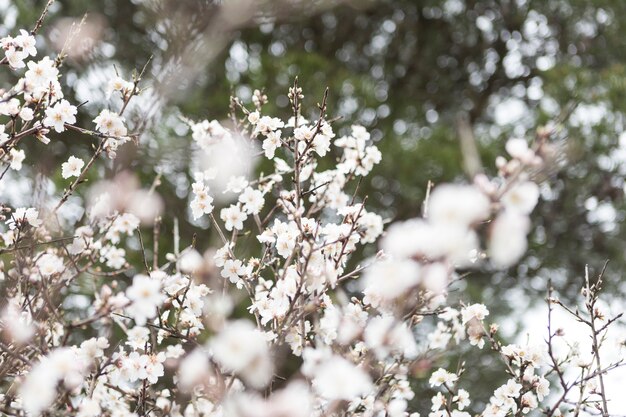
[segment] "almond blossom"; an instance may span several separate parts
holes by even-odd
[[[127,309],[130,316],[135,320],[138,325],[144,325],[148,319],[155,317],[157,313],[157,309],[161,306],[165,298],[161,291],[161,284],[158,280],[142,274],[134,276],[132,285],[126,291],[126,295],[131,302]]]
[[[72,177],[80,177],[81,171],[84,166],[84,161],[81,159],[74,156],[70,156],[67,162],[62,164],[62,177],[66,179]]]
[[[53,128],[57,132],[63,132],[65,129],[65,124],[72,124],[76,122],[76,117],[77,109],[66,100],[62,100],[53,106],[46,109],[46,117],[43,121],[44,126]]]

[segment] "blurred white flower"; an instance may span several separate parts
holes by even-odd
[[[491,260],[498,268],[507,268],[518,262],[526,251],[527,247],[527,236],[530,226],[530,222],[527,216],[518,212],[507,210],[501,212],[491,226],[488,245],[488,253]]]
[[[157,313],[157,308],[161,306],[166,297],[161,291],[161,282],[148,276],[139,274],[133,278],[133,283],[126,291],[126,297],[132,302],[127,308],[128,314],[133,318],[138,325],[144,325],[148,319],[155,317]]]
[[[46,277],[50,276],[54,274],[62,272],[64,268],[63,260],[59,257],[53,254],[49,253],[45,253],[40,256],[36,263],[40,274]]]
[[[225,328],[209,343],[214,359],[228,371],[234,372],[242,377],[245,382],[256,388],[263,388],[272,378],[273,367],[269,349],[266,341],[266,337],[247,320],[239,320],[225,324]]]
[[[183,358],[178,369],[178,382],[182,391],[187,392],[192,392],[196,387],[201,386],[204,382],[208,382],[208,377],[211,372],[208,353],[204,351],[200,348],[196,348],[189,354]]]
[[[467,226],[486,219],[490,213],[490,202],[487,196],[475,186],[469,185],[443,184],[434,189],[428,201],[428,220],[437,223],[442,223],[452,226],[456,225]]]
[[[528,215],[533,211],[539,199],[540,194],[539,192],[539,188],[536,183],[529,181],[525,181],[516,184],[502,196],[502,202],[505,208],[508,210],[518,211],[519,213]]]
[[[363,291],[367,296],[388,301],[392,300],[406,294],[408,290],[416,286],[421,282],[420,267],[418,263],[411,260],[386,260],[375,263],[366,270],[363,277],[365,287]]]
[[[323,397],[329,400],[344,400],[351,401],[355,399],[366,395],[374,388],[370,376],[362,369],[342,357],[337,355],[334,355],[321,363],[315,370],[312,383],[316,391]]]

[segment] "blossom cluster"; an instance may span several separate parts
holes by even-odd
[[[587,317],[550,297],[550,315],[556,304],[591,328],[593,361],[583,361],[569,349],[561,359],[552,342],[561,335],[548,324],[548,345],[503,344],[496,323],[488,324],[489,307],[449,293],[465,271],[511,267],[526,253],[532,213],[540,198],[540,188],[529,173],[543,164],[550,149],[549,134],[540,134],[532,144],[518,137],[505,144],[507,155],[496,160],[497,177],[477,176],[468,184],[440,184],[429,190],[420,216],[385,227],[386,220],[371,210],[358,185],[381,162],[382,154],[365,126],[342,126],[327,116],[326,96],[316,112],[306,113],[303,94],[296,81],[288,93],[292,112],[283,119],[266,112],[267,97],[255,90],[250,105],[233,97],[229,121],[187,120],[195,158],[189,167],[188,214],[190,223],[209,228],[217,244],[192,242],[181,250],[177,218],[165,256],[159,253],[161,219],[155,210],[134,210],[155,200],[154,192],[119,176],[134,196],[124,195],[107,181],[90,186],[83,213],[74,225],[60,220],[59,211],[104,154],[115,159],[118,147],[133,137],[123,115],[129,101],[140,92],[137,78],[129,82],[116,75],[110,79],[110,91],[123,101],[118,110],[102,109],[89,128],[76,125],[79,108],[64,98],[60,82],[60,59],[29,60],[37,54],[34,33],[2,38],[6,66],[19,78],[0,98],[0,161],[9,169],[31,173],[21,142],[35,138],[46,144],[70,130],[97,140],[90,161],[69,155],[57,170],[63,180],[74,178],[57,200],[34,207],[2,207],[0,283],[3,300],[0,316],[0,412],[9,415],[127,416],[242,417],[317,416],[416,417],[426,409],[430,417],[516,416],[540,410],[551,416],[560,414],[577,388],[590,394],[576,404],[584,409],[604,398],[604,413],[608,409],[601,376],[620,364],[600,365],[599,353],[610,323],[597,304],[602,277],[594,284],[587,279],[584,293]],[[500,359],[506,381],[489,397],[474,402],[464,382],[465,364],[452,372],[442,368],[448,350],[481,349]],[[436,393],[431,399],[415,386],[423,378]],[[564,367],[583,368],[582,376],[572,375]],[[152,228],[152,251],[147,249],[147,228]]]

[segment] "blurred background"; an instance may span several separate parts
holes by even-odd
[[[144,80],[147,92],[133,103],[127,116],[130,125],[146,127],[138,146],[125,146],[118,159],[92,173],[91,180],[116,178],[122,171],[126,188],[148,188],[160,174],[158,192],[164,203],[162,236],[171,236],[173,216],[179,217],[183,246],[188,244],[196,232],[200,251],[217,242],[207,223],[194,223],[188,213],[189,165],[193,158],[192,142],[180,115],[196,120],[227,119],[230,94],[249,100],[254,89],[263,89],[269,98],[268,114],[288,117],[287,90],[297,75],[305,95],[305,107],[313,111],[329,86],[328,113],[345,118],[344,127],[357,122],[370,129],[383,155],[383,161],[360,187],[360,195],[369,195],[368,208],[393,221],[419,215],[428,182],[465,181],[478,171],[495,175],[494,157],[503,153],[507,137],[534,138],[537,128],[554,122],[560,125],[556,137],[559,154],[540,175],[542,200],[534,214],[529,253],[519,265],[506,271],[492,271],[488,265],[470,272],[456,296],[467,301],[484,302],[503,324],[502,337],[511,337],[529,319],[523,313],[543,304],[547,282],[550,278],[562,298],[573,299],[579,292],[586,263],[594,273],[610,259],[606,280],[608,299],[618,303],[625,295],[624,176],[626,172],[626,140],[623,111],[626,107],[626,22],[626,2],[610,0],[352,0],[247,0],[225,1],[189,0],[58,0],[54,5],[37,41],[41,52],[53,54],[60,49],[73,23],[86,19],[65,63],[66,96],[81,107],[82,124],[89,123],[106,103],[106,84],[117,73],[129,80],[133,69],[141,69],[152,56]],[[40,194],[58,193],[65,185],[57,168],[71,154],[87,158],[92,154],[89,140],[68,131],[48,146],[30,142],[26,164],[39,175],[15,175],[0,193],[14,205],[28,204]],[[39,0],[0,0],[0,37],[32,27],[46,1]],[[505,376],[489,374],[491,356],[459,351],[459,358],[484,366],[469,369],[466,381],[474,383],[475,410]],[[429,399],[416,398],[416,404],[427,412]],[[67,204],[70,208],[84,196],[80,193]],[[161,247],[171,248],[172,242],[162,237]]]

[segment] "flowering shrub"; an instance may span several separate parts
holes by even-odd
[[[531,215],[541,193],[531,174],[550,156],[552,127],[541,129],[531,146],[525,139],[510,139],[506,145],[507,156],[497,158],[498,177],[476,176],[471,184],[440,184],[430,190],[420,217],[390,224],[367,208],[367,198],[359,195],[358,184],[383,158],[366,129],[356,124],[345,130],[329,117],[324,96],[315,120],[304,119],[302,91],[296,81],[288,93],[292,112],[285,120],[266,113],[267,96],[256,90],[251,104],[232,98],[230,122],[187,120],[198,156],[190,165],[190,215],[197,223],[208,222],[222,242],[216,249],[179,246],[182,238],[174,228],[174,252],[159,255],[160,212],[154,190],[132,186],[132,196],[121,195],[108,183],[95,184],[78,222],[69,227],[58,211],[84,182],[88,172],[138,136],[123,117],[129,103],[141,90],[141,72],[130,81],[112,75],[110,89],[122,104],[101,111],[90,126],[77,126],[78,107],[63,98],[60,69],[63,57],[38,59],[34,31],[0,39],[6,56],[0,62],[18,78],[0,97],[2,175],[31,163],[21,145],[36,138],[44,145],[55,139],[47,135],[72,129],[97,141],[88,162],[71,154],[58,170],[69,185],[53,202],[36,207],[2,207],[2,302],[0,356],[0,411],[5,415],[150,416],[416,416],[415,407],[430,408],[432,417],[465,417],[473,410],[484,416],[522,415],[538,410],[549,416],[571,411],[609,415],[604,376],[623,362],[602,363],[600,354],[609,329],[619,316],[610,317],[597,302],[603,275],[594,280],[587,274],[583,291],[584,309],[570,308],[549,293],[546,343],[503,345],[496,323],[488,323],[488,306],[458,302],[448,295],[466,271],[476,267],[505,268],[517,263],[526,250]],[[426,378],[431,390],[420,391],[413,382],[420,379],[419,365],[445,356],[449,348],[468,344],[475,349],[490,349],[501,358],[502,373],[511,377],[478,409],[472,409],[471,387],[463,385],[464,363],[453,369],[435,369]],[[552,311],[558,307],[588,328],[592,345],[584,352],[553,327]],[[89,306],[70,311],[73,296],[89,293]],[[153,230],[151,260],[140,228]],[[368,244],[381,249],[373,258],[357,259]],[[132,266],[126,259],[131,252],[140,252],[142,262]],[[260,159],[272,170],[262,174],[253,166]]]

